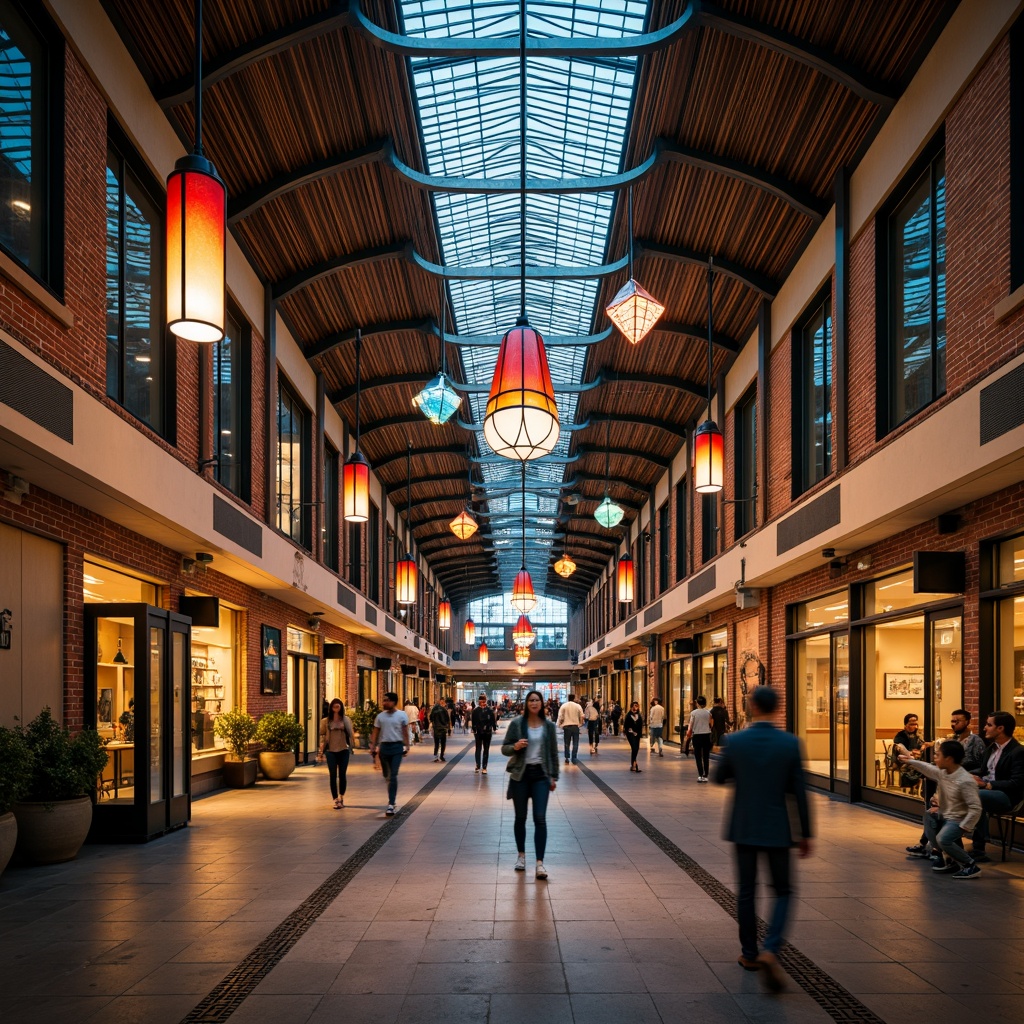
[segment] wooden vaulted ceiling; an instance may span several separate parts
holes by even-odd
[[[539,587],[576,603],[599,577],[622,533],[603,530],[592,516],[605,491],[605,431],[610,439],[609,492],[632,520],[706,405],[699,392],[707,378],[706,260],[715,259],[713,372],[726,371],[752,330],[761,300],[773,296],[830,206],[837,172],[856,163],[956,5],[949,0],[725,0],[700,4],[702,23],[641,58],[623,168],[637,166],[660,145],[667,154],[634,188],[635,277],[667,307],[661,326],[635,348],[614,333],[588,350],[584,380],[603,382],[580,396],[572,455],[551,564],[564,549],[579,563],[567,581],[550,571]],[[204,5],[204,148],[227,184],[234,235],[266,284],[345,422],[354,425],[355,329],[391,325],[363,339],[362,448],[398,507],[405,512],[406,446],[414,449],[411,523],[444,588],[457,600],[498,586],[486,527],[465,544],[446,534],[446,523],[471,501],[476,436],[454,424],[436,427],[413,410],[411,398],[438,369],[441,288],[437,278],[401,257],[403,245],[438,264],[441,256],[431,195],[396,173],[379,155],[388,140],[402,163],[425,170],[408,63],[348,24],[345,4],[326,0],[222,0]],[[192,138],[193,0],[102,0],[106,10],[186,145]],[[613,218],[606,258],[619,259],[629,248],[625,201],[618,201]],[[362,0],[362,11],[378,27],[401,31],[394,0]],[[649,30],[672,24],[688,8],[685,0],[651,0]],[[602,280],[592,331],[607,328],[603,308],[625,279],[625,272]],[[222,67],[256,41],[266,45],[263,57]],[[305,171],[302,186],[276,191],[273,185]],[[462,379],[458,348],[447,346],[452,375]],[[279,40],[304,27],[286,46]]]

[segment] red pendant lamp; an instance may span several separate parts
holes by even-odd
[[[405,606],[414,604],[417,600],[418,578],[418,569],[416,563],[411,554],[411,540],[409,549],[404,557],[396,564],[395,573],[396,602]],[[411,534],[411,442],[410,440],[407,455],[407,528]]]
[[[521,667],[525,666],[530,661],[530,649],[527,647],[517,647],[515,653],[515,659],[517,664]]]
[[[693,436],[693,480],[695,493],[712,494],[720,492],[724,485],[724,437],[711,416],[711,395],[713,368],[713,314],[712,305],[713,261],[709,259],[707,283],[708,327],[708,419],[698,427]]]
[[[447,599],[443,599],[439,602],[438,609],[438,630],[449,630],[451,625],[451,604]]]
[[[489,651],[486,642],[481,642],[478,651],[479,664],[483,665],[487,665],[489,660]]]
[[[522,566],[515,578],[510,602],[515,609],[525,616],[536,606],[537,600],[530,574],[525,565],[526,548],[525,541],[525,461],[521,466],[522,488],[521,492],[522,530]]]
[[[513,643],[517,648],[528,647],[534,643],[536,639],[536,634],[528,617],[522,613],[513,629],[512,635]]]
[[[466,619],[464,626],[464,644],[467,646],[474,646],[476,638],[476,628],[474,620],[471,617]]]
[[[226,189],[211,161],[203,155],[202,134],[202,2],[197,0],[195,11],[195,145],[192,153],[179,159],[167,181],[166,220],[166,283],[167,325],[171,332],[182,339],[203,343],[215,343],[225,336]]]
[[[622,603],[632,603],[634,596],[634,587],[635,571],[634,560],[627,554],[623,554],[617,564],[617,572],[616,577],[618,601]]]
[[[343,466],[342,483],[342,507],[344,521],[363,524],[369,517],[369,476],[370,466],[360,450],[361,334],[361,330],[357,328],[355,340],[356,368],[356,396],[354,450]]]

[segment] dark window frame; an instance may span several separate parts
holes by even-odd
[[[162,187],[112,115],[108,113],[106,173],[113,172],[119,184],[120,196],[118,204],[118,265],[117,298],[118,318],[117,337],[111,342],[109,289],[106,293],[107,327],[107,395],[131,415],[172,444],[176,444],[176,406],[177,348],[166,328],[166,283],[163,263],[165,256],[165,194]],[[151,316],[156,328],[150,341],[150,366],[157,365],[162,376],[154,393],[160,404],[157,416],[148,419],[127,402],[126,390],[128,374],[126,368],[128,349],[125,337],[126,289],[125,285],[126,221],[125,217],[127,185],[129,179],[141,196],[152,205],[154,213],[151,249],[159,255],[159,266],[152,274],[154,303]],[[112,388],[112,360],[116,357],[116,379]]]
[[[675,486],[675,554],[676,560],[675,579],[677,583],[686,578],[688,541],[687,527],[688,517],[688,501],[687,478],[685,474]]]
[[[658,591],[659,595],[667,591],[671,585],[670,580],[670,503],[667,499],[659,508],[657,517],[658,527]]]
[[[324,458],[322,475],[323,487],[321,512],[322,548],[322,561],[325,566],[335,572],[339,570],[339,542],[340,538],[339,523],[339,489],[340,455],[337,449],[325,441],[324,446]]]
[[[212,400],[214,476],[218,483],[246,503],[251,502],[251,417],[252,327],[233,303],[228,302],[225,338],[212,346]],[[231,423],[231,435],[235,442],[232,451],[226,447],[223,441],[225,431],[221,397],[224,391],[230,391],[235,413]],[[229,344],[232,352],[230,385],[226,386],[221,382],[222,352]]]
[[[54,296],[63,301],[65,286],[65,90],[65,62],[66,42],[59,29],[40,4],[27,5],[15,0],[0,0],[0,18],[6,6],[16,19],[20,19],[40,50],[43,64],[39,76],[44,94],[40,103],[33,104],[31,139],[33,183],[30,187],[29,209],[41,208],[40,224],[31,228],[31,244],[39,251],[27,262],[0,240],[0,250]],[[37,128],[35,118],[36,110],[42,111],[42,125]]]
[[[714,493],[700,495],[702,524],[701,541],[702,564],[706,564],[713,560],[719,553],[718,535],[719,531],[718,515],[719,495]]]
[[[734,413],[734,518],[733,522],[734,540],[738,542],[741,538],[754,530],[756,523],[757,441],[757,386],[755,382],[747,391],[736,405]]]
[[[834,473],[834,420],[832,406],[834,379],[834,330],[831,285],[831,280],[807,306],[791,334],[792,354],[792,490],[791,495],[794,500]],[[816,440],[820,429],[823,450],[812,460],[807,453],[812,441]],[[824,357],[819,368],[816,339],[819,328],[824,336]],[[824,422],[820,421],[816,414],[819,402],[824,412]],[[819,384],[816,376],[820,368],[824,373],[824,381]]]
[[[367,524],[367,597],[372,601],[379,604],[380,597],[381,562],[380,553],[381,543],[380,512],[376,504],[371,501],[369,509],[369,518]]]
[[[939,316],[939,293],[946,294],[945,264],[943,263],[941,287],[936,287],[938,276],[938,231],[936,209],[941,205],[943,232],[945,228],[945,130],[942,126],[881,209],[876,217],[876,373],[878,384],[876,404],[876,439],[880,440],[946,395],[945,359],[946,355],[945,315]],[[930,397],[900,412],[896,387],[902,380],[898,372],[896,347],[897,327],[895,321],[897,283],[895,276],[893,221],[919,188],[926,176],[929,180],[929,272],[931,352],[929,360],[931,370]],[[939,161],[943,164],[941,204],[937,188],[936,168]]]
[[[307,551],[312,551],[311,507],[312,467],[312,414],[283,375],[279,374],[277,407],[276,411],[278,447],[276,461],[278,508],[277,529]],[[286,531],[281,525],[282,504],[284,489],[282,485],[282,408],[286,402],[290,401],[289,410],[292,416],[301,413],[301,456],[298,501],[294,500],[296,496],[293,489],[289,513],[298,526]]]
[[[363,523],[349,523],[349,528],[347,532],[347,548],[346,577],[349,583],[356,589],[363,593],[363,584],[362,533]]]

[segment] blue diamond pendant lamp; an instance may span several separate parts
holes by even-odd
[[[455,413],[461,402],[461,396],[452,386],[446,374],[445,326],[446,299],[442,283],[440,341],[440,371],[412,400],[414,406],[418,407],[431,422],[438,425],[444,424]]]

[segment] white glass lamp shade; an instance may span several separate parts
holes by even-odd
[[[648,334],[665,311],[665,307],[661,304],[631,277],[606,308],[606,313],[615,325],[632,344],[636,344]]]

